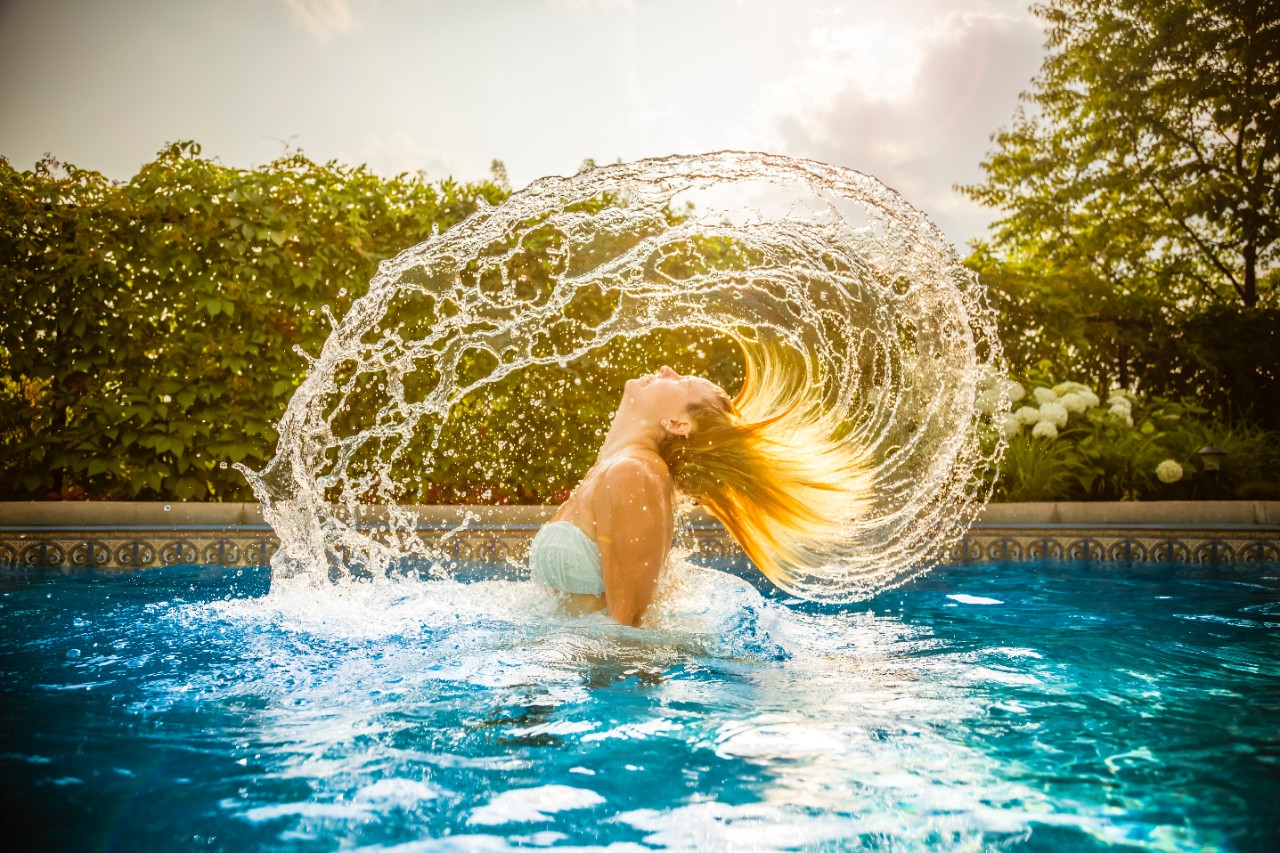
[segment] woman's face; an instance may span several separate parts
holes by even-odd
[[[701,377],[683,376],[667,366],[663,366],[660,370],[653,374],[628,381],[625,386],[623,405],[636,415],[646,420],[668,424],[666,429],[674,434],[687,434],[689,427],[689,411],[692,406],[703,404],[712,404],[716,398],[725,393],[714,383]]]

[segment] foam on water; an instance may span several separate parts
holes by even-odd
[[[155,699],[179,704],[238,708],[241,697],[255,701],[254,728],[245,740],[271,745],[271,776],[298,782],[303,797],[293,802],[227,801],[222,808],[252,824],[287,821],[307,837],[324,838],[333,827],[461,806],[451,838],[417,839],[404,849],[514,849],[531,839],[509,833],[520,827],[553,824],[590,836],[593,823],[608,814],[602,835],[629,827],[659,849],[776,850],[864,841],[869,849],[994,849],[1027,838],[1032,826],[1057,826],[1100,841],[1156,850],[1196,850],[1216,837],[1187,828],[1136,823],[1065,806],[1058,796],[1022,781],[963,731],[990,725],[990,715],[1027,716],[1015,701],[992,712],[987,691],[1075,692],[1050,672],[1004,671],[998,649],[957,650],[928,630],[867,612],[806,613],[771,602],[732,574],[686,566],[687,573],[667,589],[651,627],[634,630],[594,616],[571,617],[558,613],[552,596],[529,583],[501,580],[464,584],[441,580],[289,588],[277,596],[164,607],[161,618],[183,634],[237,637],[244,679],[193,675],[181,690],[160,681]],[[620,808],[630,775],[652,781],[651,763],[688,749],[687,764],[712,780],[708,766],[756,767],[766,781],[748,802],[694,796],[656,808]],[[434,768],[435,782],[420,782],[423,767]]]
[[[286,410],[276,457],[262,473],[244,470],[282,542],[272,565],[279,580],[291,577],[312,585],[356,567],[377,578],[406,557],[426,561],[447,574],[447,543],[418,534],[417,515],[396,496],[415,491],[455,405],[516,372],[544,365],[569,365],[580,378],[608,344],[662,329],[699,329],[733,336],[751,346],[766,340],[791,348],[844,426],[843,441],[853,443],[873,461],[875,490],[871,511],[851,505],[819,562],[786,579],[787,590],[811,600],[856,601],[926,570],[961,535],[987,494],[977,471],[1001,452],[998,435],[980,443],[979,394],[1001,364],[994,319],[974,275],[928,218],[870,175],[821,163],[759,153],[720,152],[605,166],[568,178],[548,176],[381,265],[367,291],[339,321]],[[472,452],[502,465],[502,451],[476,437]]]
[[[769,601],[732,574],[688,566],[688,574],[666,592],[651,628],[629,629],[603,618],[559,616],[552,596],[527,583],[506,581],[454,584],[449,580],[295,588],[267,599],[236,599],[170,608],[162,616],[181,632],[211,635],[220,623],[251,646],[240,651],[248,669],[242,681],[196,677],[176,696],[168,684],[158,690],[169,701],[226,707],[243,695],[259,702],[253,741],[279,744],[272,774],[307,783],[308,797],[293,803],[224,805],[251,823],[286,819],[321,836],[325,825],[461,797],[473,804],[463,821],[475,834],[454,836],[452,844],[508,843],[485,833],[586,810],[617,809],[611,798],[628,775],[649,773],[655,744],[684,744],[719,764],[771,767],[767,798],[746,804],[698,802],[669,809],[622,811],[611,820],[643,832],[647,845],[690,850],[713,838],[724,849],[766,850],[799,842],[819,844],[864,833],[990,836],[1025,832],[1025,822],[985,808],[983,798],[1037,800],[1038,793],[997,780],[989,757],[939,736],[936,727],[980,714],[979,703],[939,683],[899,656],[904,649],[937,644],[928,634],[867,613],[803,614]],[[460,749],[453,740],[472,741],[487,728],[512,744],[581,744],[586,754],[616,753],[620,763],[542,784],[526,782],[495,788],[492,795],[394,779],[370,782],[384,767],[440,764],[443,776],[530,776],[525,757]],[[414,731],[415,743],[435,716],[456,705],[465,711],[439,754],[396,750],[397,731]],[[637,684],[639,705],[598,703],[629,683]],[[903,821],[902,802],[933,816],[913,830]],[[474,714],[486,699],[495,708],[492,721],[478,724]],[[875,780],[868,788],[850,787],[850,779]],[[950,824],[939,813],[960,812]],[[873,817],[881,808],[897,814]]]

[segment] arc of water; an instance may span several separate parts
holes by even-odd
[[[937,227],[893,190],[854,170],[772,154],[717,152],[610,165],[567,178],[543,177],[497,206],[484,205],[462,223],[383,263],[368,289],[336,326],[283,415],[276,458],[262,473],[244,470],[281,540],[275,570],[315,580],[360,565],[376,576],[398,560],[431,552],[415,531],[416,515],[390,497],[416,474],[407,468],[410,447],[446,422],[455,403],[533,365],[580,363],[609,342],[664,328],[753,329],[797,348],[832,408],[849,424],[843,440],[859,443],[876,463],[873,510],[851,515],[823,548],[824,562],[785,581],[794,594],[829,601],[857,600],[928,569],[963,532],[988,493],[979,471],[999,457],[1004,443],[975,405],[983,378],[1001,369],[999,339],[981,286]],[[585,294],[607,295],[608,314],[590,323],[570,318],[571,308]],[[433,321],[424,329],[397,311],[397,304],[414,304]],[[519,270],[535,267],[552,271],[533,293]],[[428,374],[438,378],[428,392],[412,400],[407,387]],[[673,214],[686,199],[696,202],[690,213]],[[371,492],[383,497],[372,511],[365,501]],[[569,330],[556,342],[547,330]]]

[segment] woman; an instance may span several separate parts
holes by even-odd
[[[865,461],[847,442],[835,439],[843,424],[822,406],[819,383],[809,381],[808,371],[784,363],[774,348],[745,348],[747,379],[735,399],[707,379],[681,375],[666,366],[652,375],[628,381],[603,446],[581,483],[534,539],[530,553],[531,574],[536,580],[564,594],[569,612],[578,613],[604,609],[619,623],[637,626],[657,593],[660,574],[672,546],[676,491],[693,498],[720,521],[759,568],[777,581],[790,568],[824,559],[816,547],[853,506],[861,507],[871,489]]]

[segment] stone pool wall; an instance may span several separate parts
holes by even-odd
[[[1253,563],[1280,563],[1280,501],[1231,501],[1227,502],[1056,503],[988,505],[962,540],[950,550],[946,563],[973,563],[1034,560],[1086,560],[1121,568],[1138,564],[1167,563],[1194,566],[1240,566]],[[129,570],[181,564],[256,566],[268,564],[279,543],[257,504],[44,502],[0,502],[0,568],[7,576],[70,572],[86,569]],[[448,555],[454,559],[493,562],[520,562],[534,533],[553,507],[516,507],[471,507],[478,519],[448,539]],[[741,555],[721,526],[703,514],[693,518],[692,534],[702,554],[716,557]],[[421,531],[446,530],[459,524],[461,507],[418,507]]]

